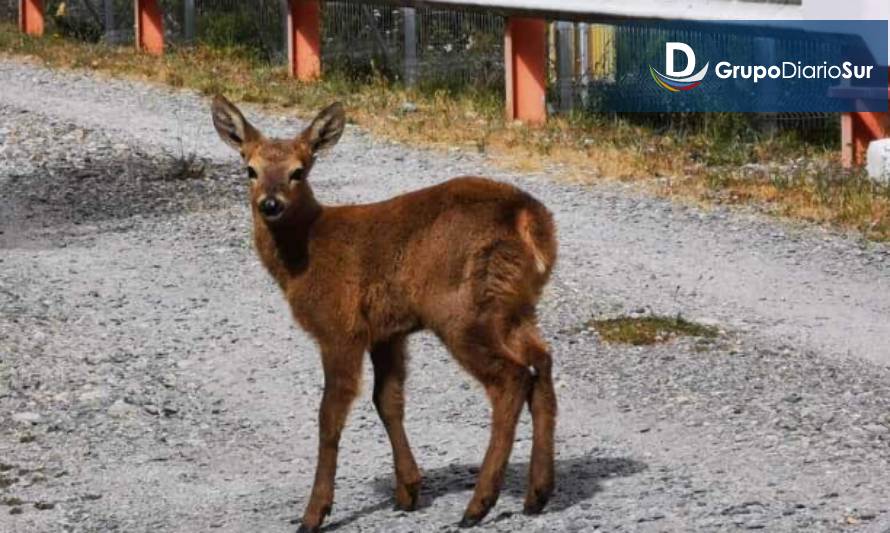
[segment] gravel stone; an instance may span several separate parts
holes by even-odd
[[[135,415],[137,411],[135,407],[122,400],[116,400],[108,409],[108,414],[113,417],[120,418],[126,418]]]
[[[20,412],[12,415],[12,420],[20,424],[27,425],[34,425],[40,423],[42,419],[41,415],[37,413],[29,412]]]

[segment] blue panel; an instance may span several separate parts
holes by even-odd
[[[776,27],[763,27],[763,21],[735,21],[731,23],[689,22],[630,23],[622,25],[616,33],[616,69],[614,82],[597,84],[590,89],[590,101],[596,110],[624,112],[811,112],[888,111],[887,21],[773,21]]]

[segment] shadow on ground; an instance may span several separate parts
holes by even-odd
[[[559,512],[594,497],[601,489],[601,480],[618,476],[629,476],[644,471],[648,466],[644,463],[626,458],[598,457],[590,455],[556,460],[557,487],[553,497],[545,509],[545,513]],[[419,507],[424,508],[432,505],[435,499],[447,494],[466,491],[468,503],[480,466],[463,464],[423,471],[423,485]],[[381,501],[361,509],[324,527],[323,531],[334,531],[345,527],[364,516],[393,507],[393,475],[376,477],[372,482],[376,492],[380,495]],[[524,499],[527,482],[528,462],[509,464],[502,493]],[[495,506],[491,515],[496,520],[510,516],[514,512],[505,510],[500,513]],[[454,516],[454,522],[458,521],[461,516]]]
[[[87,228],[106,222],[119,222],[135,216],[151,217],[213,209],[228,206],[244,196],[245,183],[232,176],[236,169],[193,157],[168,154],[149,154],[136,149],[123,152],[80,155],[75,153],[71,158],[47,161],[19,173],[13,172],[0,179],[0,249],[31,247],[53,247],[69,236],[87,232]]]

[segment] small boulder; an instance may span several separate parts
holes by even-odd
[[[875,181],[886,185],[890,185],[890,139],[884,139],[871,142],[867,152],[867,171],[870,178]]]

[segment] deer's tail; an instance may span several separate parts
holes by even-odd
[[[516,229],[519,235],[533,260],[535,272],[542,278],[542,282],[546,282],[556,262],[557,252],[556,230],[552,215],[541,203],[528,196],[528,202],[518,211],[516,219]]]

